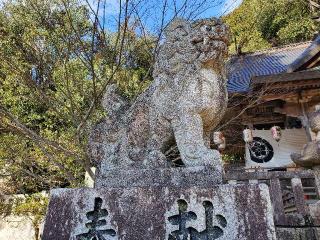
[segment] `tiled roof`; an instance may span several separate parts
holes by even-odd
[[[312,43],[288,68],[287,72],[291,72],[296,71],[308,66],[306,66],[308,62],[313,60],[319,61],[318,56],[318,55],[320,51],[320,35],[318,35],[318,36]]]
[[[248,91],[250,83],[252,77],[257,76],[269,75],[274,74],[278,74],[287,71],[288,67],[299,57],[308,46],[310,46],[311,42],[305,42],[297,44],[290,45],[279,48],[274,48],[264,51],[238,56],[231,57],[227,65],[228,89],[229,93],[240,92],[244,92]]]

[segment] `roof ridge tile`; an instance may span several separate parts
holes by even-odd
[[[281,46],[274,47],[266,49],[259,50],[255,52],[250,52],[244,53],[240,55],[234,54],[231,55],[230,58],[244,57],[251,56],[263,55],[270,54],[276,52],[281,52],[289,49],[292,50],[298,48],[305,48],[313,42],[314,41],[305,41],[307,42],[302,42],[290,44],[285,45]]]

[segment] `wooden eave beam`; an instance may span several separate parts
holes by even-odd
[[[271,94],[264,94],[266,95],[262,96],[262,100],[267,102],[275,100],[280,99],[284,100],[288,102],[294,102],[298,103],[299,101],[299,99],[311,99],[315,97],[319,97],[320,95],[320,89],[311,89],[307,90],[303,90],[299,92],[292,92],[285,94],[275,94],[269,93]]]
[[[320,9],[320,4],[314,1],[310,0],[309,0],[310,4],[312,7]]]
[[[320,77],[319,79],[313,80],[296,81],[284,82],[280,82],[268,84],[267,82],[266,87],[269,92],[270,91],[279,89],[296,90],[302,89],[305,88],[319,88],[320,86]]]
[[[247,125],[251,124],[255,125],[266,124],[272,124],[281,123],[285,121],[285,116],[263,116],[259,117],[247,117],[249,118],[243,117],[241,121],[242,125]]]
[[[316,63],[319,59],[318,58],[320,50],[320,34],[305,51],[291,64],[289,66],[287,70],[288,73],[295,72],[296,72],[310,68],[311,65],[315,65]]]
[[[310,60],[303,64],[298,68],[294,71],[299,71],[307,69],[310,69],[318,65],[320,61],[320,52],[319,52],[314,56],[310,59]]]

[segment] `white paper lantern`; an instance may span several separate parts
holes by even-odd
[[[271,128],[271,130],[272,138],[278,142],[281,140],[281,128],[279,126],[275,126]]]
[[[250,129],[245,129],[243,132],[243,138],[246,143],[250,143],[253,142],[253,137],[252,130]]]
[[[223,144],[223,139],[224,137],[222,132],[218,131],[216,132],[214,132],[213,135],[213,140],[215,145],[218,145]]]

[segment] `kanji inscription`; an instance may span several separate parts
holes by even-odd
[[[169,217],[168,220],[170,224],[179,226],[178,230],[173,231],[169,235],[168,240],[212,240],[217,239],[223,235],[224,233],[223,229],[227,226],[227,221],[224,216],[219,214],[215,215],[213,205],[210,201],[204,201],[203,205],[205,213],[205,226],[206,226],[205,230],[199,232],[197,229],[190,227],[186,227],[188,221],[197,220],[197,215],[191,211],[187,211],[188,205],[185,200],[180,199],[176,202],[178,203],[179,213],[175,215]]]
[[[179,211],[178,215],[175,215],[168,218],[169,222],[173,225],[178,225],[179,229],[175,231],[172,232],[169,236],[169,240],[187,240],[190,233],[190,229],[186,227],[186,223],[191,220],[196,220],[197,218],[196,214],[195,213],[191,211],[187,212],[188,205],[186,201],[180,199],[180,200],[177,201],[179,209]]]
[[[112,237],[116,236],[116,231],[113,229],[103,229],[102,231],[101,227],[103,227],[107,225],[107,223],[105,219],[108,215],[108,211],[106,209],[102,209],[102,204],[103,202],[101,198],[95,198],[94,209],[94,210],[87,213],[86,215],[89,222],[85,224],[86,228],[88,228],[89,229],[87,233],[80,234],[76,236],[76,240],[108,240],[107,236],[111,236]]]

